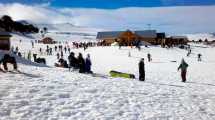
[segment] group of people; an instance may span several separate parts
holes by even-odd
[[[0,65],[3,64],[4,70],[6,70],[7,72],[8,68],[7,63],[11,63],[12,64],[14,69],[17,70],[17,63],[15,57],[8,55],[10,54],[5,54],[1,60],[0,58]],[[0,70],[2,70],[1,67]]]
[[[80,52],[77,58],[75,57],[75,53],[73,52],[71,52],[68,57],[69,64],[68,65],[67,61],[62,58],[61,58],[57,61],[59,62],[55,64],[55,66],[60,67],[69,68],[69,70],[73,69],[74,70],[79,70],[79,73],[92,73],[91,67],[92,63],[91,64],[90,54],[87,54],[87,57],[84,59],[82,54]]]
[[[79,72],[82,73],[92,73],[91,68],[92,62],[91,64],[90,54],[87,54],[87,55],[86,59],[84,59],[82,54],[80,52],[77,58],[75,56],[74,52],[71,52],[69,56],[68,57],[70,69],[79,69]]]

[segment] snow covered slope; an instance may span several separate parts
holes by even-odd
[[[47,32],[46,36],[51,37],[58,41],[90,41],[95,40],[98,31],[103,31],[102,29],[94,28],[85,27],[75,26],[69,23],[63,23],[61,24],[39,24],[38,27],[42,29],[42,28],[46,27],[48,30],[48,34]],[[39,35],[38,37],[40,37]]]
[[[164,120],[215,120],[215,114],[215,58],[214,54],[215,48],[207,46],[202,47],[191,45],[192,51],[191,57],[186,57],[187,51],[178,48],[168,49],[161,48],[156,46],[152,46],[148,48],[143,47],[141,52],[134,48],[124,47],[120,49],[117,47],[96,47],[88,48],[85,52],[82,48],[78,49],[72,49],[76,55],[81,52],[85,58],[86,54],[90,53],[92,61],[92,70],[96,73],[107,75],[110,70],[132,73],[138,78],[138,68],[137,64],[142,57],[146,58],[147,53],[151,53],[153,61],[149,63],[145,60],[146,78],[146,82],[141,82],[137,80],[118,78],[107,78],[95,77],[85,74],[80,74],[76,72],[70,72],[66,69],[53,67],[53,64],[57,61],[55,53],[51,56],[43,54],[40,56],[47,59],[49,67],[41,67],[28,65],[19,63],[18,66],[22,73],[0,73],[0,120],[15,120],[19,119],[44,120],[77,120],[93,120],[97,119],[102,120]],[[34,53],[38,53],[38,50],[41,46],[44,50],[47,45],[36,44],[35,48],[31,48],[31,38],[22,36],[16,35],[12,39],[12,45],[19,46],[22,53],[27,52],[30,50]],[[180,77],[180,73],[176,70],[183,56],[189,65],[188,72],[188,78],[187,83],[182,83]],[[197,53],[203,54],[203,62],[197,62]],[[130,50],[131,57],[127,57]],[[67,59],[68,52],[64,57]],[[22,39],[21,43],[18,42]]]

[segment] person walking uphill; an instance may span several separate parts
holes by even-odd
[[[181,74],[182,82],[186,82],[186,76],[188,64],[183,60],[185,59],[182,59],[181,63],[178,68],[178,70],[181,69]]]
[[[81,53],[79,53],[78,60],[79,73],[84,73],[85,71],[85,61]]]
[[[139,63],[139,80],[141,81],[145,81],[145,69],[144,58],[142,58]]]

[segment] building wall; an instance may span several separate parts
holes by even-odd
[[[2,36],[0,36],[0,50],[10,50],[10,37]]]
[[[103,41],[105,45],[110,45],[116,41],[116,39],[114,38],[110,38],[108,39],[104,39]]]
[[[143,37],[139,39],[142,41],[144,41],[152,44],[156,44],[156,38],[145,38]]]

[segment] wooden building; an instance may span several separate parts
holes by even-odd
[[[156,30],[150,30],[136,31],[132,31],[128,30],[126,31],[114,31],[102,32],[98,32],[97,37],[97,39],[101,41],[102,43],[106,45],[110,45],[115,42],[118,42],[120,46],[121,45],[125,46],[134,45],[136,44],[134,43],[141,43],[139,42],[148,43],[154,45],[160,45],[163,47],[165,47],[165,45],[176,45],[187,44],[189,40],[188,39],[186,36],[176,36],[166,37],[165,33],[157,33]]]
[[[0,50],[10,50],[10,41],[11,35],[10,34],[6,32],[1,32],[0,30]]]
[[[102,41],[103,43],[107,45],[111,45],[112,43],[117,42],[121,45],[126,46],[133,45],[139,41],[144,41],[151,44],[156,44],[157,34],[155,30],[151,30],[137,31],[132,31],[129,30],[125,31],[114,31],[102,32],[98,32],[97,37],[97,39]]]
[[[165,41],[166,45],[174,45],[187,44],[189,40],[188,39],[186,36],[172,36],[167,38],[166,39],[166,43]]]
[[[58,43],[51,38],[49,37],[45,37],[47,38],[43,38],[42,40],[39,40],[39,43],[48,44],[54,44]]]

